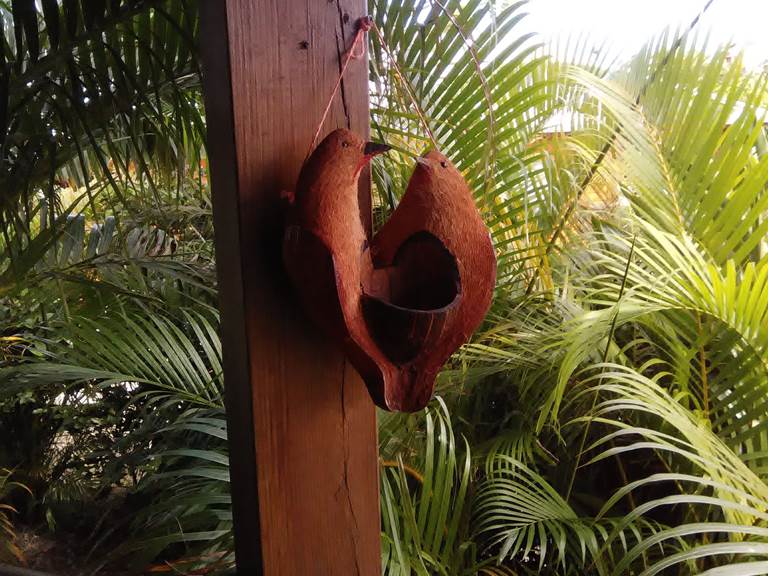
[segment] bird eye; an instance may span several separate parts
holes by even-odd
[[[343,148],[347,148],[351,145],[346,141],[343,141],[341,145],[342,145]]]
[[[445,161],[441,161],[440,164],[443,168],[447,168],[447,162]]]

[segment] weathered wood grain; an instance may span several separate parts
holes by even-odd
[[[357,19],[365,14],[365,0],[204,0],[203,54],[220,287],[238,568],[240,574],[295,575],[371,575],[380,573],[377,447],[374,408],[356,373],[304,317],[292,297],[281,264],[281,191],[293,187],[318,121],[339,72],[340,58],[353,38]],[[347,126],[365,138],[368,132],[367,63],[353,61],[324,130]],[[370,223],[369,178],[364,177],[360,196],[365,222]]]

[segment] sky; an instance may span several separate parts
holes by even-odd
[[[587,34],[590,42],[599,45],[606,41],[611,54],[626,60],[647,41],[666,27],[686,27],[704,7],[706,0],[531,0],[527,7],[527,27],[539,33],[545,42],[558,38],[575,37]],[[713,3],[697,26],[699,34],[709,32],[711,44],[732,43],[744,52],[746,65],[751,68],[758,68],[768,61],[768,0],[713,0]]]

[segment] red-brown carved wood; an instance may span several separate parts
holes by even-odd
[[[384,149],[366,142],[348,130],[334,131],[314,150],[301,172],[290,208],[283,248],[284,262],[305,310],[340,346],[363,377],[375,402],[387,410],[415,411],[424,407],[431,398],[435,377],[448,358],[470,337],[488,311],[495,283],[496,261],[490,237],[463,177],[445,156],[433,151],[420,158],[401,203],[370,246],[358,215],[358,175],[375,151]]]
[[[401,275],[410,279],[413,302],[405,305],[423,310],[432,306],[444,306],[435,311],[440,326],[438,331],[432,325],[421,350],[400,369],[400,381],[389,397],[392,404],[402,410],[413,410],[424,406],[431,396],[437,374],[453,353],[468,340],[483,320],[490,306],[496,281],[496,258],[489,232],[478,211],[470,189],[458,169],[441,153],[432,150],[418,160],[405,193],[393,214],[374,238],[371,247],[374,267],[384,268],[397,264],[403,257],[403,249],[416,238],[421,239],[410,249],[413,253],[404,259],[411,261]],[[389,314],[379,313],[378,320],[368,318],[369,328],[374,335],[383,333],[392,340],[393,309]],[[455,258],[456,271],[447,259],[441,257],[437,244]],[[459,292],[452,298],[457,283]]]

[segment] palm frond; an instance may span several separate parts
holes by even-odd
[[[676,467],[685,466],[690,472],[671,472],[654,474],[627,484],[608,499],[598,517],[602,517],[626,496],[649,486],[668,483],[673,486],[669,495],[641,502],[624,516],[618,529],[655,510],[684,505],[684,523],[660,531],[628,551],[626,555],[615,567],[614,574],[624,574],[634,561],[653,548],[666,541],[678,542],[685,537],[699,537],[681,551],[658,559],[642,573],[655,574],[670,566],[684,562],[714,562],[717,556],[727,555],[729,563],[741,555],[753,559],[766,556],[766,530],[759,525],[768,519],[768,487],[714,434],[703,427],[701,421],[671,397],[657,382],[663,375],[651,379],[632,369],[616,365],[596,366],[600,373],[584,380],[592,392],[600,394],[601,400],[594,412],[594,419],[616,430],[593,442],[587,451],[600,450],[586,465],[592,465],[607,458],[639,451],[653,452]],[[657,422],[646,427],[630,424],[625,420],[634,414],[650,417]],[[702,538],[715,543],[703,545]],[[620,413],[623,420],[615,418]]]
[[[460,453],[455,441],[446,405],[438,398],[437,406],[424,415],[425,432],[422,462],[418,470],[412,467],[400,453],[396,461],[383,461],[381,473],[383,573],[388,574],[457,574],[466,564],[465,556],[471,554],[468,544],[463,540],[466,530],[464,515],[471,470],[468,448],[465,442],[465,454]]]
[[[0,183],[3,217],[10,221],[16,219],[18,199],[28,202],[39,189],[52,199],[61,187],[84,188],[93,206],[94,179],[106,181],[110,194],[119,199],[123,189],[138,181],[150,191],[156,190],[157,167],[171,168],[171,172],[199,161],[204,128],[198,91],[199,77],[195,49],[198,22],[197,5],[183,0],[154,0],[107,2],[46,1],[39,4],[22,0],[12,2],[10,8],[0,4],[0,54]]]

